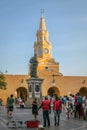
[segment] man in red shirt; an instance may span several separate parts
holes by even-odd
[[[44,122],[44,127],[46,127],[46,125],[50,126],[50,120],[49,116],[50,106],[50,100],[49,102],[48,97],[45,97],[45,98],[42,102],[40,107],[42,107],[43,113],[43,122],[44,120],[43,124]]]
[[[59,126],[60,119],[60,115],[62,108],[62,101],[56,96],[54,101],[53,104],[54,116],[55,125],[54,123],[55,127],[57,124]]]

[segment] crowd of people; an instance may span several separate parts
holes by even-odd
[[[55,126],[59,126],[60,124],[60,116],[62,112],[65,112],[66,116],[67,119],[71,118],[71,116],[76,119],[76,118],[81,119],[85,119],[86,121],[87,117],[87,98],[86,96],[82,96],[78,93],[74,94],[76,95],[71,94],[68,96],[59,97],[56,95],[52,97],[48,96],[46,96],[42,99],[41,104],[38,104],[38,99],[36,98],[35,97],[31,105],[32,107],[32,115],[34,116],[34,120],[36,121],[38,116],[39,110],[40,109],[42,109],[43,121],[43,125],[44,127],[49,126],[50,128],[50,116],[49,116],[51,112],[52,111],[53,111],[54,117],[54,124]],[[7,98],[7,115],[8,117],[12,117],[12,113],[14,108],[14,103],[16,104],[17,102],[20,106],[20,108],[25,108],[25,106],[24,101],[20,98],[19,98],[15,100],[14,99],[12,94],[11,93],[10,97]]]
[[[39,109],[43,108],[42,109],[43,121],[43,126],[46,127],[46,126],[50,127],[50,118],[49,114],[50,114],[52,110],[51,111],[51,106],[52,102],[51,98],[49,98],[46,96],[45,96],[41,103],[39,107],[38,108],[38,103],[36,97],[33,101],[32,106],[32,113],[34,116],[35,120],[37,120],[37,117]],[[56,95],[55,100],[53,100],[53,105],[54,119],[54,124],[55,126],[59,126],[60,120],[60,116],[62,109],[62,102],[58,96],[57,97]]]
[[[44,127],[49,126],[50,126],[50,117],[49,115],[53,109],[54,117],[54,124],[55,126],[59,126],[60,122],[60,114],[63,112],[65,112],[67,120],[68,119],[72,117],[75,119],[82,119],[86,120],[87,118],[87,98],[86,96],[82,96],[78,93],[74,94],[76,95],[71,94],[68,96],[58,97],[56,94],[55,96],[51,98],[50,96],[46,96],[42,101],[40,107],[39,105],[39,109],[38,106],[37,99],[35,98],[32,104],[32,113],[34,116],[35,120],[37,119],[38,111],[41,107],[42,108],[43,116],[43,125]]]
[[[64,109],[66,113],[66,117],[69,119],[72,114],[74,118],[78,118],[78,119],[82,118],[86,119],[87,117],[87,97],[86,96],[82,96],[78,93],[74,94],[76,95],[69,94],[71,95],[62,97],[63,111]]]

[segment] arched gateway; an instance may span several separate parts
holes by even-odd
[[[51,87],[50,89],[49,87],[47,94],[51,96],[55,95],[60,96],[60,92],[58,88],[56,87]]]
[[[20,97],[21,97],[21,100],[22,98],[25,102],[27,99],[27,89],[23,87],[20,87],[16,89],[17,94],[17,98]]]
[[[80,95],[83,96],[87,96],[87,87],[81,87],[79,91]]]

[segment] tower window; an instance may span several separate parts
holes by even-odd
[[[46,40],[46,37],[44,37],[44,40]]]
[[[46,69],[48,69],[47,65],[45,68]]]
[[[40,42],[42,39],[42,37],[40,37]]]

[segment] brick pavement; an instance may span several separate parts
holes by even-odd
[[[68,120],[67,118],[66,120],[65,112],[62,113],[61,116],[60,126],[54,126],[54,118],[53,111],[50,115],[51,122],[51,126],[50,127],[46,127],[45,130],[86,130],[87,128],[87,121],[80,120],[76,120],[72,117]],[[6,130],[11,130],[9,129],[8,129],[7,125],[6,125],[8,121],[13,120],[22,120],[24,122],[28,120],[32,120],[34,119],[32,114],[31,109],[17,109],[15,108],[13,113],[13,117],[12,119],[8,119],[6,113],[6,108],[2,108],[4,109],[0,110],[0,122],[1,126],[0,125],[0,130],[2,130],[1,128],[2,125],[3,130],[5,129]],[[42,112],[41,108],[39,111],[38,120],[39,120],[42,125],[43,123]],[[26,130],[28,129],[25,127],[23,128],[16,128],[16,130],[23,130],[21,129]],[[35,130],[37,129],[32,129]]]

